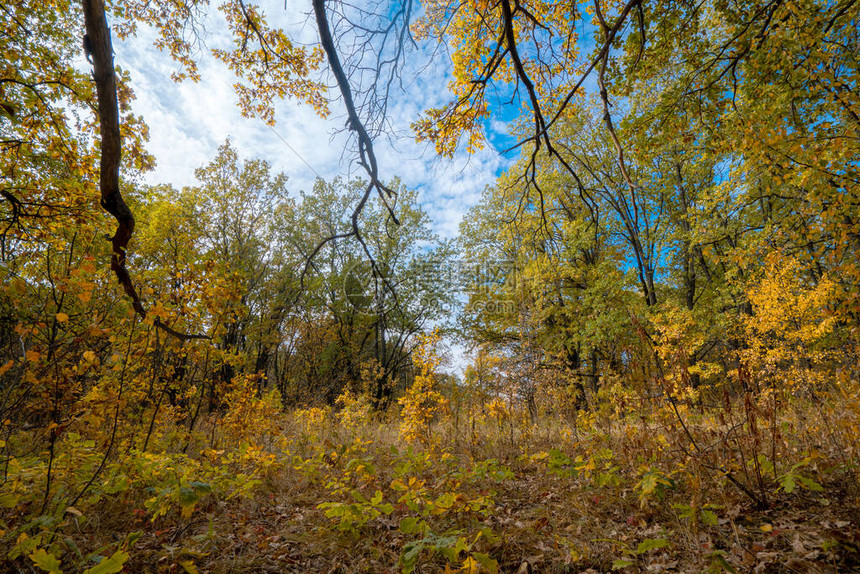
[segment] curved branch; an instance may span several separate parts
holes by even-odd
[[[132,212],[122,197],[119,185],[119,173],[121,158],[121,140],[116,77],[110,31],[107,24],[103,0],[83,0],[86,35],[85,45],[91,50],[92,65],[98,103],[98,112],[101,140],[101,152],[99,173],[100,205],[117,220],[117,228],[112,239],[111,268],[129,298],[136,313],[145,319],[147,314],[140,297],[136,290],[126,266],[127,247],[135,229],[135,220]],[[209,339],[204,335],[186,335],[173,330],[156,318],[154,324],[166,332],[182,340],[193,339]]]

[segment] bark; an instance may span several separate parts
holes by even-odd
[[[108,28],[103,0],[82,0],[85,25],[84,45],[87,57],[92,63],[96,92],[101,142],[99,175],[100,205],[117,220],[117,229],[110,240],[112,245],[111,268],[126,294],[131,300],[133,308],[142,318],[146,318],[147,313],[137,292],[126,266],[127,247],[135,228],[135,220],[132,212],[125,202],[120,190],[119,175],[122,142],[120,132],[117,86],[110,30]],[[167,333],[182,340],[195,339],[209,339],[204,335],[189,335],[178,332],[156,319],[155,325]]]
[[[111,268],[130,299],[135,310],[140,316],[145,318],[146,313],[126,267],[126,250],[135,228],[134,216],[122,197],[119,186],[119,171],[121,159],[121,143],[116,80],[111,39],[102,0],[83,0],[86,34],[84,43],[89,48],[98,101],[98,112],[101,140],[100,177],[99,182],[101,206],[117,219],[117,229],[111,240],[112,245]]]

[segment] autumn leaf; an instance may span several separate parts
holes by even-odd
[[[61,562],[52,554],[48,553],[45,549],[39,548],[29,555],[29,558],[33,561],[34,565],[42,570],[51,574],[62,574],[60,567]]]

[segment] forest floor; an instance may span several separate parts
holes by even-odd
[[[93,545],[108,545],[136,533],[126,572],[502,572],[506,573],[639,571],[658,572],[839,572],[860,570],[860,505],[856,475],[841,453],[818,450],[785,473],[772,471],[764,464],[714,468],[710,458],[693,456],[668,446],[674,439],[646,423],[616,424],[577,436],[562,425],[548,424],[525,433],[503,425],[486,424],[470,431],[439,430],[432,446],[408,448],[399,440],[396,423],[375,423],[355,428],[321,425],[325,430],[313,434],[314,423],[294,418],[280,422],[290,450],[258,461],[254,489],[241,495],[208,490],[188,513],[169,508],[153,519],[152,490],[128,490],[91,510],[86,529],[94,536]],[[223,451],[201,448],[199,457],[223,456]],[[727,478],[727,470],[749,493]]]

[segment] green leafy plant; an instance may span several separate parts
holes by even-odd
[[[383,502],[383,493],[378,489],[369,500],[359,490],[353,490],[349,493],[355,502],[348,503],[336,502],[327,502],[321,503],[316,507],[325,511],[326,516],[336,521],[338,530],[354,533],[370,521],[375,519],[382,515],[390,515],[394,509],[392,504]]]

